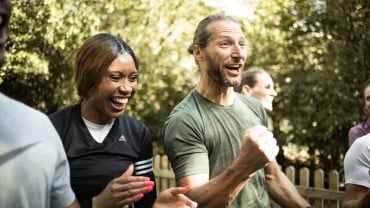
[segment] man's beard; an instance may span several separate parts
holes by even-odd
[[[205,53],[205,58],[207,65],[207,75],[218,84],[223,87],[234,87],[234,88],[240,85],[241,81],[241,77],[238,78],[240,79],[234,80],[229,80],[226,76],[222,68],[220,68],[213,62],[211,60],[207,53]]]

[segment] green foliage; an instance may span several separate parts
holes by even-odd
[[[251,22],[252,33],[247,34],[253,43],[251,47],[253,52],[249,61],[251,65],[258,65],[262,66],[271,73],[277,85],[278,95],[275,100],[274,110],[271,115],[275,126],[274,133],[281,145],[296,144],[302,147],[308,147],[308,151],[311,156],[308,161],[283,161],[283,166],[294,162],[305,166],[320,167],[326,169],[341,169],[344,154],[348,147],[348,131],[351,126],[365,120],[366,116],[363,111],[363,88],[369,80],[370,74],[370,66],[368,57],[370,53],[370,9],[370,3],[366,1],[337,1],[331,0],[323,1],[303,0],[297,1],[279,0],[261,2],[257,11],[257,18]]]
[[[198,77],[193,58],[186,52],[197,23],[205,16],[221,10],[205,6],[202,0],[191,1],[179,0],[143,0],[137,1],[115,0],[19,0],[13,2],[13,10],[6,52],[7,63],[0,71],[0,90],[46,113],[50,113],[79,100],[75,92],[72,76],[73,61],[78,48],[86,38],[96,33],[105,32],[119,35],[129,43],[137,54],[140,64],[139,92],[132,101],[127,113],[144,122],[150,129],[154,138],[155,152],[162,152],[160,136],[160,130],[165,119],[172,109],[195,85]],[[370,65],[368,57],[370,53],[370,17],[369,2],[365,0],[326,0],[275,0],[265,1],[261,0],[256,10],[256,19],[238,18],[245,23],[243,27],[250,42],[249,55],[246,66],[259,65],[269,71],[273,77],[279,94],[275,100],[274,111],[271,115],[274,125],[274,133],[281,146],[298,145],[298,148],[307,148],[310,158],[302,162],[299,158],[291,161],[283,161],[283,165],[294,163],[300,165],[319,167],[329,170],[341,168],[343,156],[348,147],[347,134],[350,127],[366,118],[363,112],[362,87],[369,81]]]
[[[157,152],[162,152],[160,136],[160,129],[165,119],[172,109],[193,87],[198,76],[193,59],[186,52],[187,47],[190,43],[195,27],[199,20],[210,13],[211,9],[206,7],[201,0],[196,1],[174,0],[176,1],[158,0],[154,1],[150,0],[133,1],[117,0],[106,1],[98,0],[67,0],[63,1],[51,0],[21,0],[13,2],[13,10],[6,52],[7,64],[0,70],[0,90],[6,94],[38,109],[46,113],[51,113],[65,106],[78,101],[75,91],[72,77],[73,61],[78,48],[86,38],[96,33],[105,32],[119,35],[131,45],[139,59],[140,67],[139,91],[128,108],[127,113],[144,122],[150,129],[153,135]]]

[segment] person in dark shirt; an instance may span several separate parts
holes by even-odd
[[[130,46],[123,40],[117,36],[105,33],[101,33],[93,36],[86,40],[80,48],[76,56],[74,76],[80,101],[51,114],[49,116],[61,138],[69,161],[71,173],[71,184],[79,202],[82,207],[130,207],[133,203],[135,208],[147,208],[152,207],[157,195],[155,186],[153,168],[153,156],[152,139],[148,129],[142,122],[124,114],[129,102],[135,94],[138,88],[139,68],[136,56]],[[160,207],[164,204],[169,208],[171,203],[175,204],[186,204],[190,207],[195,207],[193,202],[183,195],[190,188],[179,187],[167,190],[160,194],[156,207]]]
[[[78,103],[71,105],[49,115],[51,120],[60,136],[70,164],[71,184],[81,207],[123,207],[148,208],[153,207],[158,208],[197,207],[197,203],[191,200],[184,195],[191,187],[172,187],[160,193],[157,198],[153,168],[153,154],[152,139],[148,129],[142,122],[124,114],[129,102],[135,94],[138,88],[139,68],[137,59],[131,47],[120,37],[105,33],[101,33],[88,38],[79,49],[75,60],[74,75],[77,91],[81,99]]]

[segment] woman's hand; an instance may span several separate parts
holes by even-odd
[[[116,178],[109,182],[101,193],[93,198],[92,203],[94,208],[111,208],[113,207],[122,208],[122,206],[130,204],[135,202],[143,198],[145,193],[152,191],[154,187],[154,182],[149,180],[151,179],[147,177],[137,176],[132,176],[134,169],[133,163],[131,164],[126,171],[120,177]]]

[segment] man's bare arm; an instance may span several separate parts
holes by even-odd
[[[343,199],[342,206],[344,208],[366,208],[370,207],[370,189],[366,187],[358,185],[352,184],[346,184],[345,187],[345,194]]]
[[[271,198],[276,202],[283,207],[292,208],[304,208],[309,206],[309,204],[299,193],[295,187],[287,177],[280,169],[276,161],[272,161],[265,168],[265,175],[266,179],[267,189]]]
[[[209,176],[206,174],[200,174],[190,175],[177,180],[178,186],[189,186],[193,189],[186,194],[194,201],[198,202],[199,207],[205,208],[224,207],[230,205],[240,191],[257,170],[264,167],[268,163],[274,160],[279,150],[278,146],[276,145],[276,141],[273,137],[272,133],[268,131],[266,127],[260,126],[255,126],[245,132],[245,139],[241,148],[240,155],[218,176],[209,180]]]
[[[245,174],[238,170],[235,170],[231,167],[230,167],[218,176],[208,181],[208,175],[204,174],[197,174],[184,177],[178,180],[177,182],[179,186],[183,186],[187,185],[193,187],[187,194],[188,197],[197,202],[199,207],[206,208],[223,207],[227,207],[230,205],[241,189],[247,182],[249,178],[244,176]],[[253,175],[253,172],[249,171],[251,176]]]

